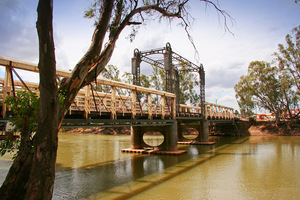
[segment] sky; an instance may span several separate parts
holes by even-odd
[[[239,80],[241,76],[246,74],[249,63],[257,60],[271,62],[273,58],[272,54],[277,51],[278,44],[284,44],[286,35],[290,33],[293,28],[300,25],[300,4],[295,4],[294,0],[227,0],[218,2],[219,7],[227,12],[233,19],[227,18],[227,25],[230,31],[226,30],[222,16],[218,15],[214,8],[196,0],[190,0],[189,12],[194,18],[190,32],[200,57],[195,57],[195,51],[184,30],[179,26],[176,20],[171,23],[154,21],[147,21],[146,25],[141,26],[134,41],[130,42],[128,38],[131,29],[125,29],[117,42],[115,50],[109,64],[117,66],[122,73],[131,71],[131,60],[135,47],[141,51],[164,47],[169,41],[173,51],[188,59],[198,65],[203,64],[206,74],[206,101],[223,105],[239,110],[233,87]],[[57,69],[71,70],[86,52],[90,44],[94,28],[94,21],[83,17],[85,11],[93,2],[89,0],[54,0],[53,21]],[[0,0],[0,56],[23,60],[34,63],[38,63],[38,39],[36,29],[37,15],[36,11],[38,0]],[[23,79],[29,81],[38,81],[38,76],[22,72]],[[141,73],[147,74],[152,67],[146,65],[141,68]],[[0,68],[0,77],[4,77],[4,68]]]

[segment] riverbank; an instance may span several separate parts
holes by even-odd
[[[278,128],[274,123],[266,122],[256,122],[255,124],[250,126],[250,128],[246,127],[240,127],[239,133],[240,135],[263,136],[267,136],[271,135],[276,136],[300,136],[300,123],[296,124],[293,128],[288,127],[286,123],[282,123]],[[106,135],[115,135],[119,134],[124,135],[130,135],[130,127],[90,127],[86,128],[69,128],[63,129],[63,131],[71,133],[93,134]],[[232,133],[234,126],[224,126],[218,128],[218,130],[210,129],[210,135],[230,135],[226,133]],[[199,133],[192,128],[190,129],[185,129],[188,133],[193,135]],[[156,133],[151,133],[154,134]]]
[[[97,127],[79,128],[64,128],[63,130],[64,132],[73,133],[90,134],[108,135],[119,135],[117,134],[126,135],[130,135],[130,127],[125,126],[123,127]]]
[[[257,123],[256,125],[252,125],[248,130],[249,134],[252,136],[268,136],[272,135],[279,136],[300,136],[300,124],[296,124],[293,128],[287,127],[289,126],[285,123],[281,124],[278,126],[277,126],[273,123]]]

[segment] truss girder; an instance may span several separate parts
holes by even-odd
[[[175,92],[178,97],[177,100],[177,104],[180,104],[179,97],[179,84],[180,86],[178,75],[183,72],[195,72],[199,74],[200,88],[200,104],[202,112],[202,115],[205,119],[205,110],[204,106],[205,102],[205,74],[204,69],[202,64],[198,66],[192,62],[178,54],[172,51],[171,45],[167,42],[166,47],[148,50],[149,51],[140,51],[137,49],[134,50],[134,56],[132,64],[132,71],[134,80],[134,84],[140,85],[140,62],[144,61],[145,62],[151,65],[153,65],[163,69],[166,71],[166,81],[165,90],[168,92]],[[160,60],[155,59],[148,57],[155,54],[160,54],[164,55],[164,59]],[[181,67],[185,65],[185,68]]]
[[[163,69],[164,67],[164,65],[163,60],[154,60],[148,57],[142,57],[141,60],[151,65],[153,65]]]

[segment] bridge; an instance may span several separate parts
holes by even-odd
[[[122,151],[129,152],[167,154],[181,154],[186,152],[178,150],[178,143],[183,144],[213,144],[208,141],[208,123],[215,122],[213,123],[232,122],[234,119],[234,109],[213,103],[205,102],[204,91],[204,70],[202,64],[198,67],[194,64],[172,51],[168,43],[165,48],[142,52],[135,50],[132,60],[132,72],[134,76],[134,85],[125,83],[101,78],[97,78],[94,83],[80,90],[64,119],[63,127],[94,126],[104,126],[108,127],[131,126],[131,148]],[[14,95],[18,91],[27,90],[39,95],[38,83],[32,82],[24,81],[20,75],[20,71],[35,73],[39,72],[37,64],[30,63],[10,58],[0,57],[0,66],[2,66],[5,76],[0,79],[0,101],[2,109],[1,115],[2,121],[7,122],[12,114],[8,107],[3,103],[8,96]],[[195,106],[179,104],[179,93],[178,73],[181,70],[171,62],[173,58],[189,66],[183,69],[198,73],[201,80],[200,92],[201,96],[200,106]],[[140,64],[142,61],[159,66],[164,65],[166,70],[166,91],[161,91],[139,86],[139,82]],[[157,147],[151,147],[143,141],[143,134],[150,130],[158,130],[164,137],[164,142]],[[199,133],[198,137],[192,140],[185,139],[182,133],[187,127],[196,129]],[[69,77],[71,73],[63,70],[57,70],[57,74],[58,80],[65,77]],[[148,56],[152,54],[164,54],[164,61],[156,61]],[[106,92],[101,92],[97,91],[97,86],[106,87]]]

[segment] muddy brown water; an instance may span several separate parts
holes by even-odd
[[[156,199],[238,199],[300,199],[300,136],[254,136],[242,138],[234,137],[210,137],[210,141],[216,141],[217,145],[179,145],[179,149],[188,150],[187,154],[178,156],[156,155],[121,153],[121,149],[130,148],[130,136],[118,135],[97,135],[60,133],[54,194],[53,199]],[[11,164],[10,155],[0,158],[0,183],[2,183]],[[159,144],[161,139],[157,136],[147,136],[149,141]]]

